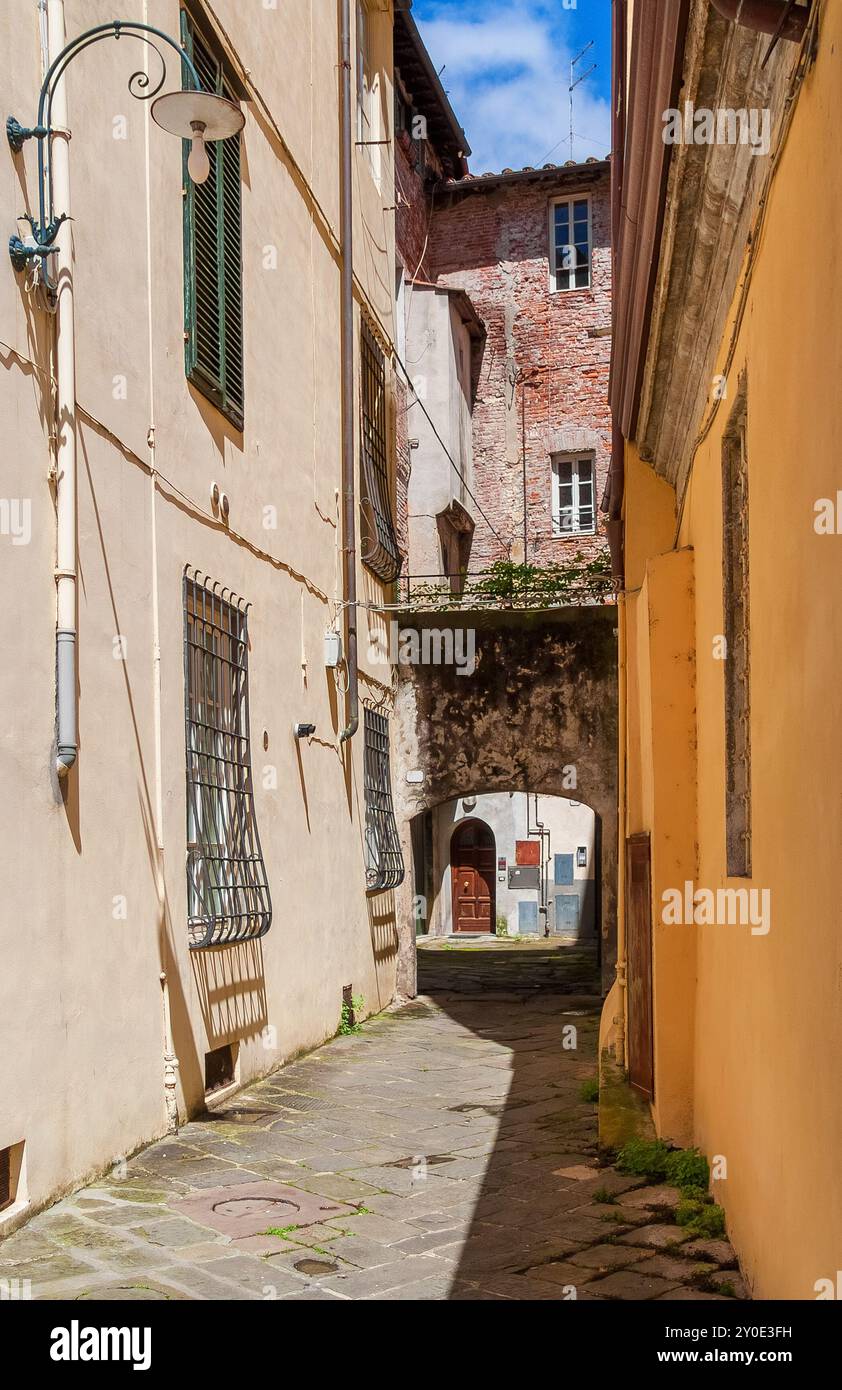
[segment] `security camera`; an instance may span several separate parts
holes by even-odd
[[[312,723],[296,722],[293,726],[294,737],[299,738],[304,738],[312,736],[316,730],[316,725]]]

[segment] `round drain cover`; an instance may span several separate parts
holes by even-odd
[[[280,1209],[299,1211],[298,1205],[292,1201],[267,1197],[258,1197],[253,1196],[238,1198],[234,1197],[225,1199],[213,1205],[213,1212],[226,1216],[243,1217],[270,1212]]]
[[[101,1300],[104,1296],[110,1301],[169,1301],[169,1295],[165,1292],[140,1285],[135,1286],[123,1286],[105,1290],[99,1289],[93,1292],[87,1292],[79,1295],[76,1301],[85,1301],[89,1299]]]
[[[333,1262],[306,1258],[294,1263],[294,1268],[301,1273],[311,1276],[322,1274],[323,1275],[336,1272],[340,1266]]]

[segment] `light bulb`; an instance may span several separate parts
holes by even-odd
[[[192,122],[191,126],[193,133],[190,153],[187,166],[189,175],[194,184],[201,184],[208,178],[210,171],[210,163],[204,139],[205,124],[198,122]]]

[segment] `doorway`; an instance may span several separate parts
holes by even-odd
[[[495,837],[490,827],[480,820],[467,820],[459,824],[453,832],[450,849],[453,927],[454,933],[467,932],[494,933],[496,924],[495,911]]]

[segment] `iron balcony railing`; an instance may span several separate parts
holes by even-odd
[[[615,602],[614,584],[609,570],[599,561],[585,561],[581,565],[544,568],[500,563],[483,570],[465,571],[454,574],[403,574],[399,580],[399,606],[410,611],[432,611],[495,609],[550,609],[569,606],[592,606]]]

